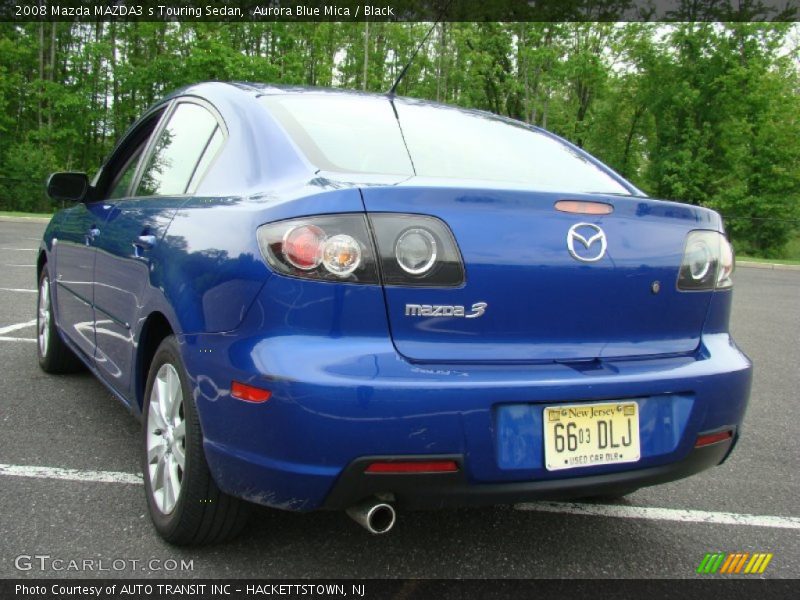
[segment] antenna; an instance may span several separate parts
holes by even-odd
[[[399,84],[403,79],[412,63],[415,59],[419,51],[426,42],[437,25],[441,22],[448,10],[453,0],[448,0],[447,4],[444,7],[437,18],[416,48],[408,61],[399,74],[389,91],[387,95],[393,97]]]

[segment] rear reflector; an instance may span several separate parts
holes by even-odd
[[[271,391],[247,385],[236,381],[232,381],[231,386],[231,395],[235,398],[248,402],[259,403],[267,401],[271,396]]]
[[[406,461],[404,462],[377,462],[371,463],[365,471],[367,473],[445,473],[458,471],[458,464],[454,461]]]
[[[612,213],[614,209],[612,205],[604,203],[596,202],[578,201],[562,200],[555,203],[555,208],[562,212],[577,214],[585,214],[604,215]]]
[[[695,448],[706,446],[731,439],[734,433],[730,430],[702,435],[698,436],[695,444]]]

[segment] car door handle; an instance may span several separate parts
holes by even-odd
[[[90,246],[95,239],[99,236],[100,232],[96,225],[92,225],[90,229],[85,233],[85,245]]]
[[[139,235],[137,239],[133,244],[144,249],[151,248],[155,245],[157,240],[155,235],[147,234],[142,234],[144,235]]]

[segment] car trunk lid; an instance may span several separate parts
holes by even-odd
[[[392,338],[398,352],[414,362],[531,362],[574,361],[687,353],[696,350],[712,292],[681,292],[675,287],[686,236],[691,229],[721,229],[718,214],[698,207],[637,197],[537,192],[528,190],[451,187],[438,183],[425,186],[413,181],[401,186],[362,188],[366,211],[426,214],[440,218],[450,226],[464,260],[465,284],[457,288],[384,286]],[[578,214],[559,211],[554,206],[560,199],[608,203],[614,211],[606,215]],[[448,316],[461,311],[449,307],[464,307],[464,317]],[[602,236],[591,239],[602,231],[606,244],[601,257]]]

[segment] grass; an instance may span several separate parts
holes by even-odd
[[[737,255],[737,260],[767,263],[785,264],[796,265],[800,264],[800,234],[798,234],[789,241],[784,249],[782,258],[765,258],[753,257],[742,255]]]
[[[737,256],[736,258],[737,262],[747,262],[770,263],[781,264],[796,265],[800,265],[800,259],[780,259],[762,258],[743,256]]]
[[[788,259],[800,261],[800,233],[787,243],[785,252]]]
[[[19,217],[37,217],[48,218],[52,217],[52,213],[34,213],[15,211],[0,211],[0,217],[6,216]]]

